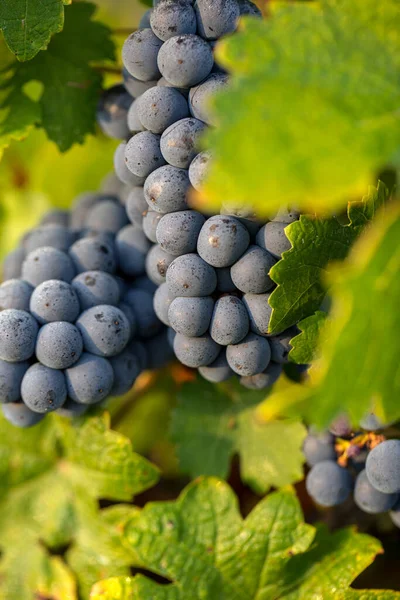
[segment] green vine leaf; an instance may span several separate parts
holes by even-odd
[[[285,231],[292,245],[291,249],[284,253],[282,258],[271,270],[270,275],[278,285],[271,295],[269,302],[273,309],[268,332],[274,334],[280,333],[316,311],[319,310],[326,293],[323,277],[330,262],[342,260],[346,257],[352,245],[363,229],[373,218],[376,213],[390,195],[385,185],[379,181],[377,188],[370,187],[368,193],[361,202],[351,202],[348,206],[348,225],[342,225],[336,217],[325,219],[318,219],[311,216],[302,216],[300,220],[289,225]]]
[[[217,49],[217,58],[233,75],[230,85],[214,99],[214,120],[218,126],[208,131],[205,144],[213,151],[214,162],[201,199],[207,208],[221,207],[221,199],[228,198],[239,205],[251,205],[260,213],[271,215],[284,205],[295,205],[306,211],[326,212],[344,205],[348,197],[358,196],[375,179],[379,169],[388,164],[399,166],[399,145],[400,123],[398,105],[400,89],[400,6],[397,0],[378,2],[374,0],[322,0],[316,9],[315,3],[279,2],[268,20],[244,20],[239,34],[223,40]]]
[[[301,332],[300,334],[291,339],[291,344],[292,348],[289,354],[289,359],[298,364],[307,364],[312,362],[316,357],[316,353],[319,341],[320,341],[320,335],[326,320],[327,314],[322,311],[318,311],[314,314],[301,321],[297,325]]]
[[[195,477],[202,475],[212,475],[224,478],[228,477],[232,456],[238,453],[240,457],[241,478],[257,493],[265,494],[271,486],[281,487],[302,479],[304,458],[301,450],[306,431],[303,425],[297,420],[282,420],[260,425],[256,417],[256,408],[265,395],[265,390],[258,392],[244,390],[233,384],[218,387],[198,379],[196,383],[185,385],[178,397],[178,405],[173,411],[171,428],[173,441],[177,443],[177,453],[181,470]]]
[[[52,35],[61,31],[64,24],[64,5],[70,4],[72,0],[3,0],[0,5],[0,28],[3,32],[4,37],[8,47],[20,62],[32,59],[40,50],[46,49]]]
[[[67,151],[74,143],[83,143],[86,135],[95,132],[95,115],[102,82],[102,75],[92,67],[92,63],[114,59],[114,45],[111,39],[111,32],[107,27],[92,19],[96,6],[85,2],[78,2],[67,9],[67,15],[64,30],[52,39],[46,52],[41,53],[29,62],[23,63],[13,62],[2,74],[1,87],[3,91],[2,102],[0,106],[0,150],[7,146],[12,139],[21,139],[27,135],[32,127],[36,125],[42,126],[50,139],[56,143],[61,151]]]
[[[120,541],[123,521],[136,509],[122,505],[108,510],[98,510],[98,500],[102,498],[113,500],[131,500],[132,496],[152,486],[158,479],[158,470],[142,457],[133,453],[127,439],[109,429],[108,417],[88,418],[74,424],[58,417],[49,418],[31,430],[17,430],[2,419],[0,421],[0,467],[1,479],[0,524],[0,599],[30,600],[43,597],[78,600],[77,583],[87,599],[92,583],[103,577],[129,574],[130,557],[124,550]]]
[[[140,600],[146,598],[157,600],[250,600],[257,598],[291,600],[308,600],[312,597],[338,600],[376,598],[395,600],[400,597],[396,592],[372,592],[350,590],[351,583],[374,559],[382,551],[378,541],[366,535],[356,533],[353,529],[347,529],[331,534],[324,528],[317,529],[304,523],[299,503],[295,495],[289,491],[273,493],[259,503],[246,519],[242,520],[236,497],[226,484],[216,479],[203,479],[189,485],[176,502],[151,503],[126,523],[123,537],[126,545],[130,547],[134,564],[170,580],[170,585],[160,585],[143,576],[114,578],[97,583],[91,593],[91,600]]]

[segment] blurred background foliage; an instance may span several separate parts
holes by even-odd
[[[23,233],[34,225],[45,211],[51,207],[68,207],[75,196],[84,191],[98,189],[103,179],[112,170],[113,154],[118,142],[105,137],[98,128],[97,136],[88,136],[84,145],[76,145],[66,153],[61,153],[55,144],[49,141],[42,128],[33,129],[25,140],[12,142],[0,161],[0,261],[8,251],[14,248]],[[118,51],[129,32],[136,28],[142,15],[147,8],[137,0],[96,0],[98,8],[96,19],[108,25],[114,32],[113,38],[117,48],[117,56],[121,56]],[[107,87],[121,80],[118,72],[120,65],[104,68],[104,85]],[[13,58],[1,36],[0,43],[0,69],[11,62]]]

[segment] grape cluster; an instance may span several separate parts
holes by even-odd
[[[206,128],[214,125],[209,108],[210,97],[227,84],[228,76],[214,61],[214,47],[219,38],[235,31],[241,15],[261,16],[258,7],[246,0],[196,0],[160,0],[142,19],[141,28],[130,35],[123,45],[122,55],[125,90],[118,86],[108,91],[100,106],[99,122],[106,134],[123,139],[115,154],[114,164],[117,177],[130,189],[126,202],[127,214],[132,224],[141,226],[148,240],[153,244],[146,257],[146,274],[158,288],[154,297],[154,308],[158,317],[169,329],[169,340],[179,361],[188,367],[197,368],[203,377],[212,382],[221,382],[238,375],[242,384],[250,389],[261,389],[272,385],[280,375],[283,363],[287,362],[291,339],[296,332],[295,327],[272,337],[267,334],[271,310],[268,300],[275,285],[269,276],[270,269],[291,246],[284,229],[300,216],[295,210],[283,210],[270,221],[260,222],[251,211],[225,203],[220,214],[203,214],[190,206],[190,191],[201,188],[212,158],[209,152],[199,152],[199,140]]]
[[[125,206],[120,202],[123,192],[117,178],[107,178],[106,189],[101,193],[87,193],[77,198],[71,211],[53,211],[44,216],[40,224],[25,235],[18,248],[6,257],[3,266],[3,282],[0,287],[0,401],[4,415],[12,423],[21,427],[29,427],[41,421],[46,413],[54,411],[65,416],[81,415],[92,405],[105,401],[107,397],[125,394],[132,386],[143,369],[160,367],[169,357],[166,330],[155,314],[153,304],[155,286],[145,274],[146,255],[151,245],[140,226],[130,225]]]
[[[317,504],[326,507],[337,506],[345,501],[353,494],[355,504],[363,511],[369,514],[378,514],[388,512],[394,524],[400,528],[400,439],[386,439],[382,433],[384,426],[372,412],[361,421],[359,432],[353,433],[346,418],[342,418],[335,422],[329,430],[321,433],[310,431],[305,441],[303,449],[310,470],[306,479],[307,491]]]

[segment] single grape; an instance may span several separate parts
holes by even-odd
[[[242,299],[247,309],[250,321],[250,329],[255,333],[262,336],[267,336],[272,309],[269,303],[270,294],[245,294]]]
[[[260,10],[254,3],[249,0],[238,0],[239,4],[240,14],[241,16],[245,16],[245,15],[257,17],[262,18],[262,14]]]
[[[157,65],[157,59],[159,51],[162,46],[162,42],[153,32],[150,28],[138,29],[138,30],[130,35],[125,41],[122,50],[122,59],[124,66],[130,75],[139,80],[145,82],[157,79],[160,75],[159,69]]]
[[[147,275],[154,284],[159,285],[166,281],[166,275],[170,265],[174,261],[175,257],[166,252],[158,245],[154,245],[150,250],[146,258],[146,271]]]
[[[0,285],[0,311],[13,308],[20,310],[29,311],[30,299],[34,288],[26,282],[20,279],[9,279]]]
[[[130,192],[127,199],[126,209],[128,217],[132,224],[136,225],[141,226],[144,218],[149,208],[144,195],[144,187],[133,187]]]
[[[39,327],[35,319],[28,312],[15,309],[6,309],[0,313],[0,359],[9,362],[21,362],[31,358],[34,353],[36,339]]]
[[[153,303],[153,298],[152,294],[143,290],[135,289],[131,289],[124,295],[124,302],[131,306],[137,319],[138,333],[139,337],[146,339],[151,337],[159,332],[161,325],[154,310]]]
[[[95,238],[85,238],[75,243],[71,248],[69,254],[75,267],[77,273],[82,273],[88,271],[102,271],[113,274],[116,270],[117,265],[114,247],[106,242],[98,240]]]
[[[227,359],[230,366],[234,372],[242,376],[250,376],[255,375],[264,371],[270,363],[271,355],[270,347],[268,341],[264,338],[253,333],[249,333],[241,342],[235,345],[229,345],[227,348]]]
[[[225,346],[232,344],[238,344],[248,334],[249,328],[249,320],[246,308],[240,299],[234,296],[224,296],[218,300],[215,304],[210,327],[210,336],[219,344]]]
[[[110,394],[114,381],[114,375],[113,370],[109,361],[102,357],[88,353],[83,353],[78,362],[65,371],[65,376],[68,395],[70,399],[80,404],[91,405],[102,401]]]
[[[159,2],[152,12],[150,19],[150,24],[153,31],[158,38],[165,41],[176,35],[189,34],[195,34],[197,29],[196,15],[190,3],[186,0],[164,0]]]
[[[147,178],[144,187],[144,192],[146,201],[151,210],[162,213],[174,212],[187,209],[187,205],[186,196],[190,186],[190,182],[188,176],[188,171],[168,165],[156,170]]]
[[[157,228],[160,221],[164,215],[155,211],[148,210],[143,218],[142,227],[145,234],[148,239],[155,244],[157,243]]]
[[[54,224],[48,224],[46,225],[42,225],[30,231],[24,243],[24,247],[27,253],[29,253],[41,247],[50,247],[57,248],[62,251],[67,252],[74,240],[72,232],[68,229],[66,227]]]
[[[83,405],[85,404],[80,404],[69,398],[68,397],[63,406],[56,410],[56,414],[60,415],[66,418],[76,418],[81,416],[87,412],[89,406]]]
[[[30,301],[30,312],[40,324],[58,321],[74,322],[77,318],[80,312],[80,303],[73,286],[65,282],[57,280],[50,280],[42,283],[36,287],[32,294]]]
[[[393,439],[381,443],[377,446],[369,453],[366,464],[366,473],[371,484],[379,491],[388,494],[400,492],[400,440]]]
[[[74,199],[71,210],[70,217],[70,225],[72,229],[77,230],[81,229],[85,227],[86,223],[87,216],[90,210],[96,203],[102,199],[102,196],[96,192],[86,192],[79,195]]]
[[[129,170],[126,164],[125,159],[125,155],[127,144],[122,142],[117,148],[114,155],[114,166],[115,172],[120,181],[127,185],[132,186],[142,186],[145,180],[145,177],[139,177]]]
[[[158,54],[157,62],[159,70],[166,80],[177,87],[191,87],[197,84],[208,76],[212,69],[214,62],[212,49],[208,43],[200,37],[194,34],[185,34],[172,37],[163,44]]]
[[[39,363],[34,363],[26,372],[23,378],[21,386],[21,395],[24,402],[27,407],[34,412],[42,414],[53,411],[61,407],[65,402],[67,395],[66,384],[64,375],[61,371],[47,367]]]
[[[83,342],[79,331],[74,325],[68,322],[59,321],[46,324],[39,331],[36,343],[36,357],[42,364],[50,368],[63,370],[73,365],[81,356],[83,349]]]
[[[126,275],[133,276],[137,276],[143,274],[145,270],[145,264],[146,256],[151,246],[151,244],[142,229],[136,226],[129,225],[120,230],[116,238],[115,246],[120,270]]]
[[[200,138],[207,126],[201,121],[192,117],[190,118],[184,118],[174,123],[165,130],[161,137],[160,146],[162,155],[166,161],[171,165],[178,168],[188,169],[192,161],[196,156]]]
[[[58,225],[66,228],[70,227],[70,211],[58,209],[53,209],[46,212],[42,217],[40,221],[40,225],[47,225],[51,224],[54,225]]]
[[[145,128],[139,117],[138,110],[139,102],[139,98],[134,100],[131,105],[128,112],[127,119],[127,125],[130,133],[136,134],[145,130]]]
[[[124,294],[131,288],[145,291],[153,295],[158,287],[155,283],[151,281],[147,275],[144,275],[137,278],[128,286],[127,285]]]
[[[245,376],[240,378],[240,382],[245,388],[255,390],[259,390],[267,388],[272,386],[279,378],[282,373],[282,366],[276,363],[270,362],[267,368],[261,373],[251,376]]]
[[[128,218],[125,208],[118,202],[111,200],[104,200],[97,203],[89,211],[86,222],[87,227],[100,232],[110,232],[114,234],[117,234],[121,228],[128,224]]]
[[[179,361],[186,366],[193,368],[210,365],[215,361],[221,349],[221,347],[207,334],[200,337],[187,337],[181,334],[177,333],[174,339],[174,352]]]
[[[2,408],[5,419],[13,425],[17,427],[24,428],[28,428],[33,426],[37,424],[42,421],[45,415],[37,413],[32,411],[22,402],[16,402],[14,403],[3,404]]]
[[[229,379],[235,375],[229,366],[226,357],[226,353],[222,350],[214,362],[207,366],[203,366],[198,369],[201,376],[208,381],[212,383],[220,383],[225,381]]]
[[[125,87],[129,93],[133,98],[138,98],[142,94],[148,89],[157,85],[157,79],[145,82],[138,79],[134,77],[129,73],[125,67],[124,67],[122,71],[123,78]]]
[[[174,88],[156,86],[148,90],[137,100],[137,114],[140,121],[146,129],[156,134],[161,134],[170,126],[177,121],[189,116],[189,109],[187,100]]]
[[[260,229],[256,237],[256,243],[262,248],[268,251],[274,258],[279,259],[281,258],[283,253],[291,249],[291,244],[285,233],[286,223],[280,223],[273,221],[275,222],[269,222]]]
[[[88,309],[82,313],[76,323],[76,325],[82,336],[85,351],[104,357],[109,357],[117,355],[125,348],[129,341],[130,337],[130,325],[128,320],[124,313],[115,306],[105,305],[100,305]]]
[[[191,210],[186,210],[167,214],[163,216],[158,225],[156,234],[158,243],[167,252],[175,256],[196,252],[197,240],[200,231],[205,222],[205,217],[197,211]]]
[[[219,268],[215,269],[217,276],[217,290],[222,293],[226,293],[238,291],[235,285],[232,280],[229,266],[224,268]]]
[[[3,273],[3,281],[21,277],[22,269],[22,265],[25,259],[26,253],[24,248],[20,247],[7,254],[3,261],[2,269]]]
[[[291,349],[291,341],[298,333],[297,327],[292,327],[281,333],[275,336],[269,337],[269,341],[271,349],[271,357],[273,361],[280,364],[284,364],[288,362],[288,356]]]
[[[20,401],[21,397],[20,390],[22,380],[30,365],[28,361],[13,363],[7,362],[3,360],[0,360],[0,402],[1,404]]]
[[[233,217],[225,216],[213,216],[206,221],[201,230],[198,239],[197,249],[200,256],[210,265],[216,267],[227,267],[232,265],[242,256],[249,246],[250,238],[248,231],[238,220]]]
[[[334,446],[335,439],[334,439],[333,435],[328,432],[310,432],[304,441],[303,450],[307,464],[311,467],[320,462],[329,460],[336,461],[336,454]]]
[[[389,511],[396,503],[400,496],[396,493],[383,493],[377,490],[369,481],[365,469],[358,474],[355,484],[354,495],[354,501],[360,509],[369,514],[377,514]]]
[[[122,353],[117,356],[109,359],[114,372],[114,384],[111,391],[111,395],[116,396],[122,396],[130,391],[141,371],[140,362],[139,358],[129,349],[125,349]]]
[[[178,297],[199,297],[211,295],[215,290],[217,283],[216,271],[200,257],[196,254],[187,254],[176,258],[169,266],[166,275],[166,279],[170,293]]]
[[[149,358],[147,349],[145,343],[137,340],[132,340],[129,344],[126,349],[133,353],[137,357],[139,361],[141,371],[147,369],[149,364]]]
[[[195,156],[190,165],[189,170],[189,177],[191,185],[198,191],[201,191],[204,182],[209,171],[211,158],[211,153],[208,151],[203,151]]]
[[[103,132],[109,137],[117,139],[126,139],[129,135],[129,131],[127,125],[127,113],[132,102],[132,98],[123,84],[118,84],[104,91],[99,102],[97,109],[97,120]]]
[[[269,221],[289,224],[298,220],[301,214],[296,210],[291,208],[283,208],[278,211],[278,213]]]
[[[226,87],[228,82],[228,75],[221,73],[212,73],[207,79],[195,87],[192,87],[189,94],[189,108],[192,116],[209,125],[217,125],[216,120],[210,107],[211,105],[211,100],[215,94]]]
[[[169,308],[171,304],[174,299],[174,297],[169,294],[168,287],[166,283],[162,283],[155,292],[154,299],[153,303],[155,312],[159,320],[167,326],[170,326],[168,315]]]
[[[328,507],[332,507],[343,503],[348,497],[352,489],[352,479],[350,474],[346,469],[339,466],[336,462],[329,460],[325,460],[314,465],[306,477],[306,488],[308,493],[318,505]]]
[[[160,137],[148,131],[143,131],[132,137],[127,144],[125,151],[125,160],[128,168],[135,176],[140,177],[147,178],[152,172],[165,164],[165,160],[162,155],[160,147]]]
[[[213,312],[214,302],[211,297],[193,297],[187,298],[183,297],[179,297],[171,301],[168,313],[168,318],[169,324],[176,332],[188,337],[198,337],[204,335],[208,330]]]
[[[235,31],[240,13],[239,5],[237,0],[197,0],[195,6],[196,15],[198,24],[198,31],[200,36],[208,40],[216,40],[222,36]]]
[[[46,281],[55,279],[70,283],[75,275],[75,270],[74,265],[69,256],[63,252],[55,248],[47,247],[42,247],[28,254],[22,266],[22,278],[35,287]]]
[[[82,230],[76,241],[84,239],[96,239],[99,243],[103,243],[112,247],[114,246],[115,235],[108,231],[99,231],[91,229],[86,228]]]
[[[335,420],[329,425],[329,430],[334,436],[343,438],[347,438],[352,437],[352,428],[351,423],[347,415],[342,414],[335,418]]]
[[[114,277],[106,272],[98,271],[86,271],[78,275],[72,282],[72,287],[78,299],[82,311],[95,306],[106,304],[115,306],[118,305],[120,297],[120,289],[118,283]],[[78,316],[78,315],[72,320],[73,322]]]
[[[262,294],[270,290],[275,284],[269,276],[269,271],[275,263],[274,258],[266,251],[255,245],[251,245],[241,257],[231,268],[231,274],[232,280],[237,288],[246,294]]]

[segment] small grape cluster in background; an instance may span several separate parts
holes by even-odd
[[[5,417],[16,426],[26,427],[35,425],[49,412],[55,411],[65,416],[82,415],[90,405],[101,403],[111,396],[123,395],[130,390],[139,374],[145,369],[161,367],[169,358],[166,329],[158,319],[153,308],[154,285],[145,274],[145,258],[150,245],[141,227],[130,225],[125,208],[118,198],[122,188],[113,175],[107,179],[103,193],[88,193],[77,198],[71,211],[54,211],[45,215],[38,227],[28,232],[17,249],[6,257],[3,267],[3,282],[0,288],[0,400]]]
[[[275,286],[269,275],[270,269],[291,246],[285,234],[285,228],[300,217],[296,210],[283,210],[270,221],[259,221],[249,208],[236,208],[233,202],[225,202],[220,214],[210,215],[191,208],[189,200],[191,189],[200,190],[212,158],[209,152],[199,152],[199,139],[207,127],[213,125],[209,107],[210,97],[226,85],[229,76],[214,61],[214,48],[218,39],[234,32],[242,15],[261,16],[258,7],[246,0],[214,1],[162,0],[143,17],[140,29],[129,36],[122,49],[124,87],[116,86],[106,93],[99,109],[99,123],[106,134],[124,140],[116,150],[114,163],[116,175],[130,189],[126,203],[128,216],[134,225],[141,225],[149,241],[154,244],[147,254],[146,271],[150,280],[158,286],[154,299],[155,311],[161,321],[169,327],[169,340],[179,361],[188,367],[197,368],[203,377],[212,382],[221,382],[238,375],[242,384],[250,389],[262,389],[271,385],[277,380],[288,357],[291,339],[297,332],[295,327],[272,337],[267,334],[271,310],[268,299]]]
[[[342,504],[353,494],[355,504],[363,511],[373,515],[388,512],[395,526],[400,527],[400,439],[386,439],[385,432],[386,428],[372,412],[360,422],[360,431],[353,432],[346,418],[341,418],[332,424],[330,430],[320,433],[311,430],[305,441],[303,449],[307,463],[311,468],[306,478],[306,487],[309,494],[318,505],[325,507],[332,507]]]

